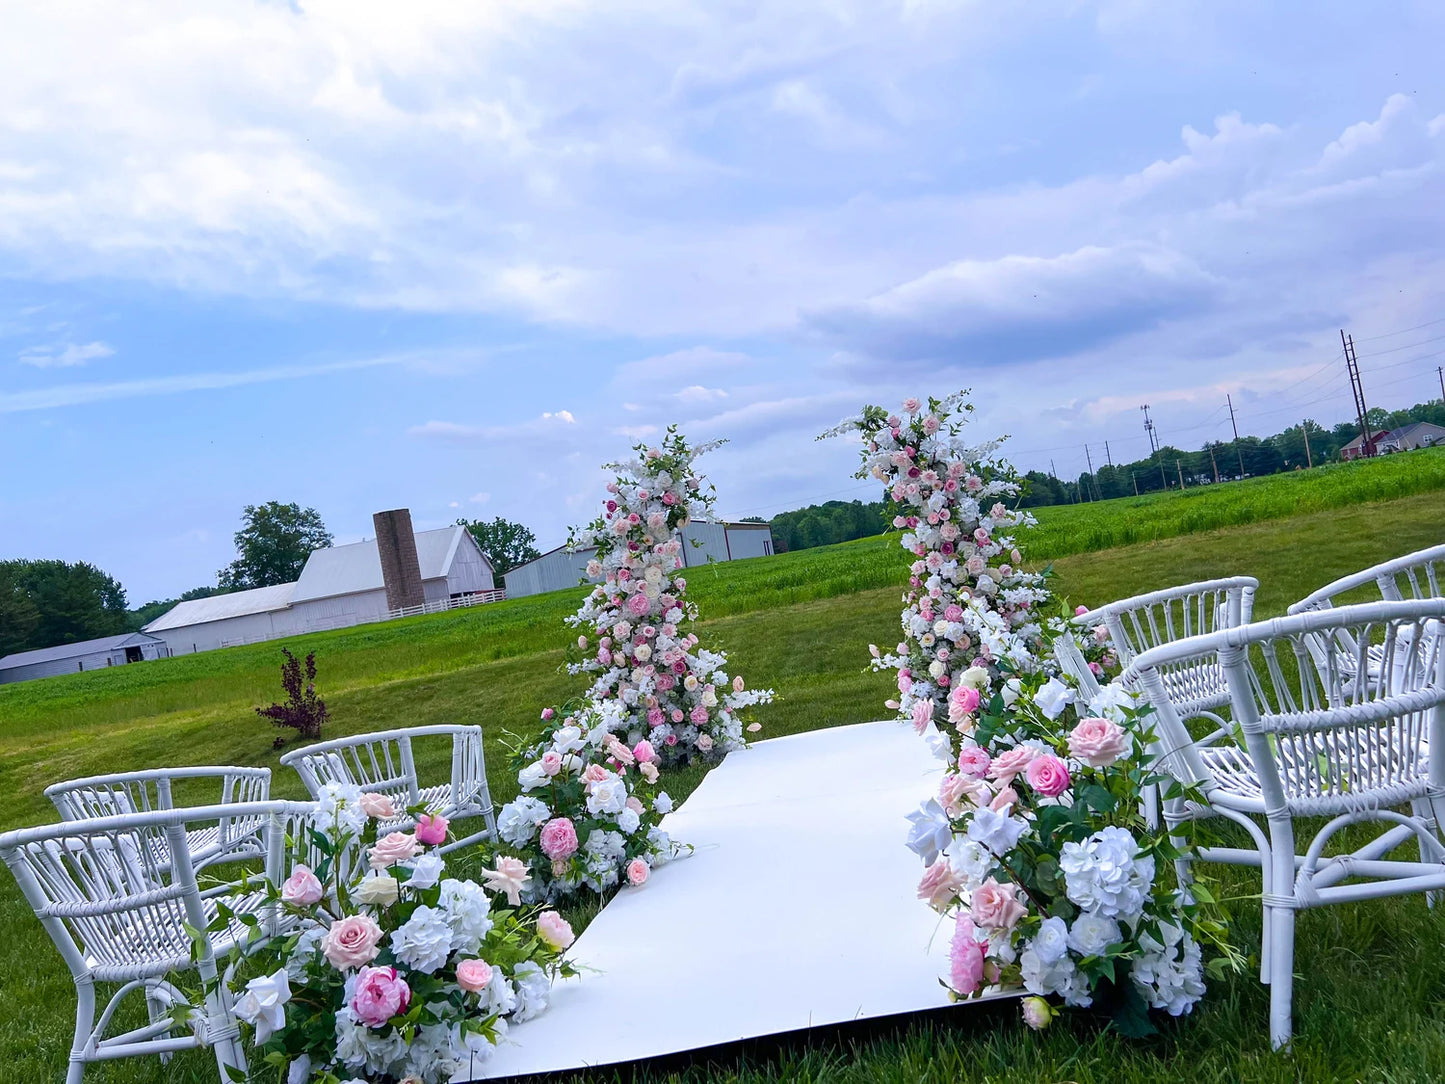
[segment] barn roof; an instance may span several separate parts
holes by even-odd
[[[192,626],[214,621],[283,609],[290,604],[296,583],[277,585],[183,601],[158,618],[144,626],[144,632],[154,632],[175,628]]]
[[[8,669],[40,663],[111,651],[121,647],[163,642],[140,631],[11,654],[0,659],[0,669]]]
[[[382,589],[384,584],[376,539],[318,550],[311,554],[296,585],[292,601],[296,602]],[[414,533],[422,580],[429,580],[448,576],[456,552],[468,530],[458,524],[444,528]]]

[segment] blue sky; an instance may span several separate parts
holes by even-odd
[[[767,514],[830,497],[872,496],[852,479],[853,449],[811,438],[861,403],[973,387],[980,436],[1007,433],[1018,464],[1076,474],[1107,438],[1116,460],[1147,452],[1137,404],[1149,401],[1163,440],[1193,448],[1229,432],[1223,396],[1233,394],[1243,431],[1269,434],[1306,415],[1329,425],[1350,414],[1337,329],[1356,334],[1371,402],[1394,408],[1438,396],[1445,337],[1445,163],[1445,10],[1435,3],[853,3],[489,3],[29,3],[9,10],[0,44],[0,555],[91,560],[123,581],[133,605],[208,582],[230,558],[241,506],[274,498],[316,506],[340,541],[365,536],[373,510],[407,505],[420,525],[501,514],[530,524],[545,549],[591,514],[603,479],[597,465],[673,421],[697,439],[731,438],[706,461],[724,515]]]

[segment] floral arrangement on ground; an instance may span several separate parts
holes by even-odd
[[[377,836],[377,824],[400,814],[389,797],[333,782],[325,787],[315,817],[287,840],[287,853],[299,857],[282,883],[264,882],[284,935],[267,939],[257,935],[242,963],[249,979],[234,1004],[262,1061],[277,1068],[289,1084],[348,1082],[438,1084],[488,1058],[511,1024],[526,1021],[547,1009],[553,979],[577,974],[564,955],[574,938],[570,926],[557,912],[521,906],[528,879],[524,863],[503,857],[481,874],[486,886],[450,876],[437,849],[447,838],[447,820],[415,809],[416,830]]]
[[[1163,786],[1170,800],[1191,796],[1157,770],[1149,707],[1117,684],[1105,684],[1087,701],[1056,659],[1053,645],[1075,630],[1057,611],[1044,574],[1027,570],[1012,533],[1033,521],[1013,508],[1022,490],[1013,470],[997,456],[998,441],[969,445],[960,434],[970,407],[963,392],[942,400],[906,400],[901,415],[872,405],[823,436],[858,434],[863,440],[861,476],[881,481],[898,511],[892,522],[913,560],[901,618],[903,639],[891,653],[871,647],[874,668],[896,670],[899,694],[887,704],[915,728],[946,767],[938,792],[910,816],[909,845],[926,864],[917,895],[952,922],[948,986],[958,998],[974,996],[989,984],[1025,988],[1024,1019],[1038,1029],[1053,1019],[1056,1004],[1107,1009],[1120,1029],[1133,1035],[1152,1031],[1148,1007],[1181,1016],[1204,995],[1205,946],[1214,974],[1239,965],[1205,884],[1193,881],[1184,889],[1159,876],[1171,861],[1185,870],[1193,852],[1192,841],[1149,826],[1139,811],[1146,789]],[[1089,635],[1083,648],[1091,671],[1101,679],[1113,658],[1105,636]]]
[[[617,702],[624,716],[617,730],[631,745],[647,739],[663,766],[688,762],[697,757],[713,762],[745,744],[744,731],[757,732],[761,724],[747,721],[748,709],[773,700],[771,689],[748,690],[741,676],[728,677],[726,652],[705,650],[688,626],[698,618],[696,605],[686,600],[682,529],[711,512],[715,492],[694,467],[695,458],[723,444],[720,440],[691,447],[673,425],[657,446],[637,445],[633,460],[603,465],[615,473],[601,515],[585,528],[574,530],[567,546],[574,552],[596,549],[585,570],[595,587],[567,623],[585,630],[576,642],[580,656],[569,665],[569,673],[594,675],[589,697],[600,703]]]
[[[617,733],[628,721],[617,700],[598,702],[584,700],[544,712],[542,741],[514,748],[513,760],[521,794],[502,808],[497,820],[500,843],[527,861],[532,875],[523,891],[523,900],[557,902],[585,887],[600,894],[622,883],[636,887],[646,883],[652,869],[685,852],[660,826],[661,818],[673,809],[671,797],[658,787],[660,754],[645,737],[629,746]]]

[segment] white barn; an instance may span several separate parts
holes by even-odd
[[[383,620],[393,616],[376,539],[313,551],[297,582],[183,602],[145,627],[144,631],[165,641],[167,654],[176,655]],[[458,525],[413,533],[426,609],[444,609],[450,604],[489,596],[496,590],[493,569],[472,535],[464,526]]]
[[[0,658],[0,684],[9,683],[99,669],[163,657],[166,652],[164,642],[141,631],[17,653]]]
[[[684,543],[682,555],[686,568],[706,564],[710,560],[719,562],[774,554],[770,527],[767,523],[706,521],[694,520],[681,532]],[[507,596],[513,598],[577,587],[585,577],[585,567],[595,551],[591,549],[570,553],[564,544],[513,570],[505,575]]]

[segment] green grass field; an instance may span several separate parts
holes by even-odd
[[[1186,1073],[1196,1080],[1425,1080],[1445,1077],[1445,921],[1416,898],[1308,912],[1300,921],[1297,1043],[1287,1056],[1267,1049],[1264,990],[1247,974],[1217,986],[1194,1016],[1147,1042],[1124,1041],[1087,1015],[1074,1016],[1040,1037],[1023,1028],[1012,1011],[964,1010],[946,1016],[728,1053],[715,1063],[637,1074],[643,1080],[983,1081],[1004,1080],[1151,1081]],[[276,692],[279,644],[267,644],[0,688],[0,829],[54,819],[41,790],[49,782],[94,772],[197,763],[266,764],[276,770],[275,794],[300,796],[299,782],[277,766],[273,729],[250,710]],[[298,638],[291,647],[318,651],[321,690],[333,712],[329,735],[444,721],[483,723],[494,796],[500,803],[516,793],[499,743],[505,731],[529,732],[541,707],[578,689],[559,669],[569,634],[560,619],[575,606],[579,592],[565,592],[465,611]],[[892,538],[873,540],[696,570],[688,587],[708,617],[699,631],[726,648],[752,685],[773,685],[781,699],[763,712],[764,737],[879,718],[889,682],[865,670],[867,642],[894,643],[903,555]],[[1099,549],[1085,526],[1094,506],[1054,510],[1041,529],[1058,532],[1067,515],[1080,516],[1074,553],[1053,560],[1057,588],[1069,603],[1097,603],[1178,582],[1236,573],[1260,577],[1257,613],[1269,616],[1334,576],[1443,540],[1445,492],[1428,492],[1382,504],[1344,500],[1313,512],[1316,485],[1340,492],[1328,473],[1259,482],[1299,486],[1292,499],[1303,513],[1284,519],[1277,500],[1245,525],[1207,529],[1169,507],[1197,499],[1192,495],[1155,498],[1163,540]],[[18,1081],[60,1080],[70,1039],[73,994],[68,975],[9,878],[0,878],[0,1057]],[[213,1062],[189,1054],[164,1067],[144,1058],[93,1068],[86,1079],[132,1084],[213,1079]],[[1238,945],[1253,952],[1259,929],[1256,882],[1229,876]],[[684,795],[700,776],[690,771],[670,780],[675,797]],[[423,760],[423,770],[443,771],[439,750]],[[665,1025],[665,1008],[637,1007]]]

